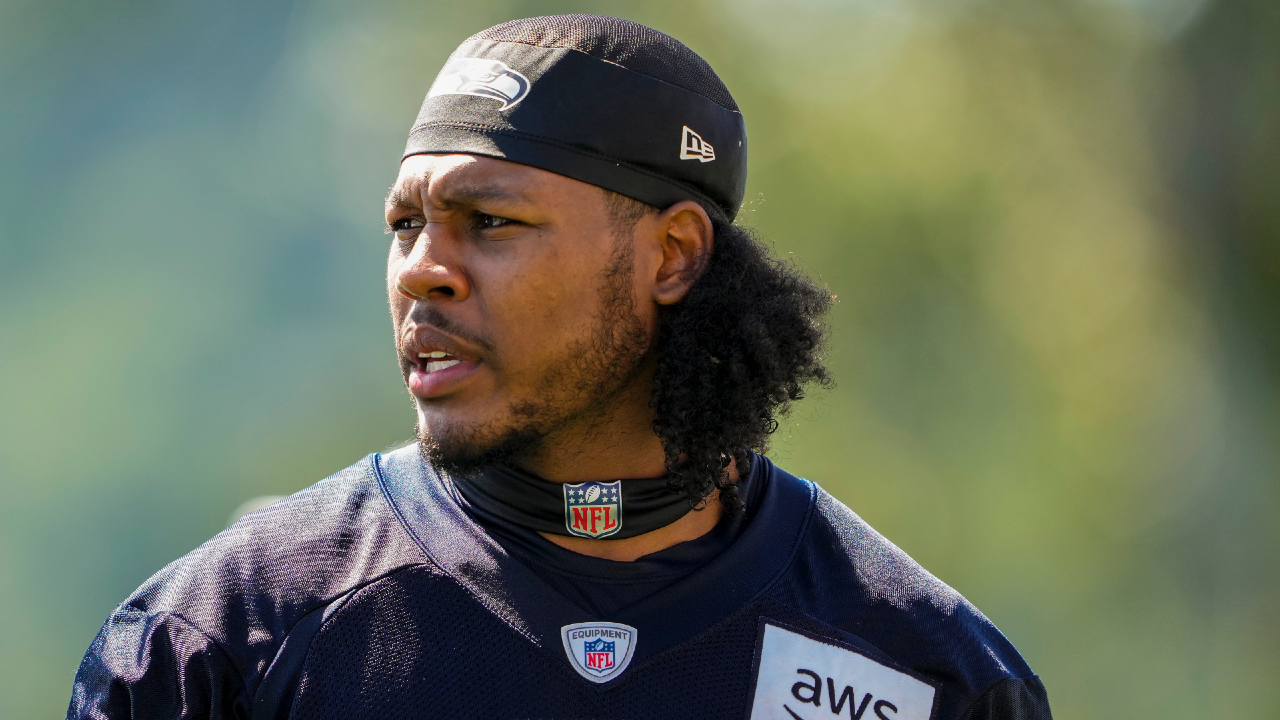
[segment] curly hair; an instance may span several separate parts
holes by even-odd
[[[657,343],[657,366],[650,406],[655,411],[654,430],[662,442],[672,490],[684,493],[695,508],[716,488],[726,513],[737,514],[744,504],[729,476],[729,463],[734,463],[740,478],[750,472],[750,451],[766,452],[769,438],[792,402],[803,398],[806,384],[832,385],[832,379],[821,358],[828,331],[823,319],[834,298],[792,264],[771,257],[765,245],[746,227],[713,219],[714,248],[702,275],[683,299],[660,310]],[[616,194],[608,203],[618,228],[633,227],[638,218],[658,209]]]

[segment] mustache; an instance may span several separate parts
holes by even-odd
[[[489,337],[477,331],[471,329],[447,316],[438,308],[422,303],[416,303],[406,320],[419,327],[428,326],[453,337],[483,351],[492,352],[494,348],[494,343]],[[408,339],[403,332],[397,338],[397,342],[402,349]]]

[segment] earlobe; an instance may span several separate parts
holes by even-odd
[[[698,203],[686,200],[675,204],[660,213],[656,230],[662,234],[663,258],[653,290],[654,301],[662,305],[669,305],[678,302],[685,296],[705,270],[714,248],[714,228],[706,212]]]

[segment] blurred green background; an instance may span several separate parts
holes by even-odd
[[[696,0],[643,2],[248,2],[0,0],[0,618],[0,717],[60,717],[81,655],[110,609],[153,572],[223,528],[232,509],[254,496],[289,493],[411,435],[412,413],[396,372],[384,296],[381,203],[418,105],[445,56],[468,34],[513,17],[562,12],[613,13],[678,36],[717,67],[746,114],[751,143],[750,203],[742,217],[839,295],[830,358],[839,386],[800,405],[781,429],[772,455],[790,470],[816,479],[995,620],[1043,677],[1058,718],[1280,718],[1280,529],[1277,492],[1280,367],[1280,7],[1272,0]]]

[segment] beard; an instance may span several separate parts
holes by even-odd
[[[641,370],[652,343],[643,320],[636,314],[632,289],[634,270],[634,251],[629,239],[618,241],[603,275],[599,298],[600,310],[589,335],[565,349],[562,360],[551,364],[529,399],[510,404],[508,420],[428,431],[420,425],[417,430],[420,452],[435,468],[465,478],[494,465],[519,465],[542,450],[549,436],[566,424],[600,415]]]

